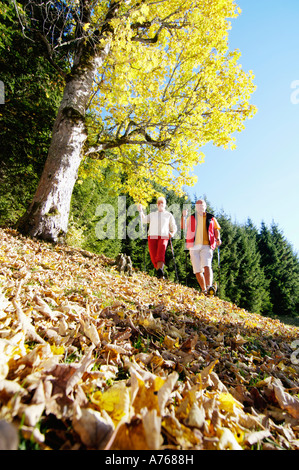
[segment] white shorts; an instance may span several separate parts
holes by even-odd
[[[205,266],[212,267],[213,251],[210,247],[209,245],[199,245],[189,250],[190,252],[190,257],[193,268],[193,274],[200,273],[203,271]]]

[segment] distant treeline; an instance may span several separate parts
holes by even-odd
[[[244,224],[234,223],[224,212],[216,213],[207,200],[209,211],[215,214],[221,226],[222,245],[220,249],[220,264],[217,249],[215,252],[213,262],[214,279],[217,283],[221,298],[231,301],[250,311],[270,315],[298,316],[299,312],[299,258],[275,222],[269,227],[262,223],[259,229],[249,220]],[[135,240],[129,237],[122,239],[118,238],[119,228],[117,217],[119,212],[119,194],[109,194],[109,177],[106,178],[106,186],[91,179],[87,179],[76,185],[73,197],[69,236],[69,242],[95,252],[105,253],[108,257],[116,257],[118,253],[125,253],[131,256],[134,266],[151,274],[155,274],[150,261],[146,240],[139,238]],[[178,226],[178,237],[173,240],[173,246],[179,281],[191,287],[198,287],[190,262],[189,254],[185,249],[184,233],[180,232],[179,215],[174,213]],[[115,238],[97,239],[97,224],[105,218],[104,212],[97,209],[103,204],[108,204],[114,208],[113,215],[116,221]],[[165,191],[161,188],[157,188],[166,196],[168,207],[182,207],[189,203],[194,210],[194,201],[178,197],[174,193]],[[169,279],[176,280],[173,256],[169,246],[166,256],[166,272]],[[125,217],[127,225],[137,218],[136,214],[129,210],[133,215]],[[121,200],[125,200],[128,209],[134,202],[127,196]],[[122,216],[121,224],[125,223]]]

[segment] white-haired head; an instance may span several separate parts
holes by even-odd
[[[159,198],[158,196],[157,203],[158,209],[161,213],[162,212],[165,210],[166,205],[166,201],[165,197],[161,196]]]

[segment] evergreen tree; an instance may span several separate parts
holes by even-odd
[[[257,248],[255,235],[252,227],[248,226],[238,227],[238,234],[237,247],[239,255],[239,266],[236,278],[237,291],[235,301],[239,306],[251,311],[259,313],[266,310],[270,307],[269,300],[269,295],[267,291],[267,284],[264,272],[261,266],[260,255]]]
[[[236,279],[236,274],[238,271],[239,265],[239,261],[237,249],[235,242],[237,227],[232,222],[229,216],[226,215],[222,212],[216,217],[221,227],[220,231],[221,235],[222,244],[220,247],[220,271],[217,265],[218,263],[218,257],[214,255],[213,260],[213,265],[214,279],[220,286],[220,294],[222,299],[230,300],[234,301],[235,295],[237,290]]]
[[[256,243],[257,231],[250,220],[243,226],[232,222],[230,217],[223,213],[217,214],[217,219],[221,227],[221,234],[222,244],[220,248],[220,271],[218,268],[218,258],[215,252],[213,262],[214,278],[220,285],[220,290],[221,298],[232,301],[242,307],[251,311],[260,312],[267,311],[271,306],[269,303],[268,287],[264,272],[261,266],[260,255]]]
[[[75,186],[72,198],[70,221],[67,237],[67,242],[72,245],[76,245],[80,247],[96,253],[102,253],[109,257],[114,258],[121,252],[121,240],[118,236],[118,214],[119,210],[118,203],[119,194],[111,194],[106,187],[101,181],[87,177],[84,181],[79,180]],[[108,173],[105,180],[109,181]]]
[[[281,315],[282,314],[288,315],[294,313],[299,314],[298,308],[299,292],[299,266],[298,261],[292,252],[292,248],[283,235],[282,231],[278,227],[274,222],[271,227],[271,233],[278,261],[275,272],[273,275],[273,294],[272,292],[274,307],[275,305],[274,313]]]
[[[269,282],[269,289],[271,301],[273,305],[273,313],[276,315],[298,315],[299,293],[299,268],[298,257],[294,254],[291,246],[286,240],[278,226],[274,222],[269,230],[262,222],[261,230],[258,239],[258,244],[261,256],[262,264],[267,278]]]
[[[137,207],[134,203],[133,199],[128,195],[126,195],[126,236],[121,243],[121,252],[130,256],[134,267],[143,271],[154,274],[154,269],[152,269],[147,247],[147,227],[141,223],[140,216]],[[132,223],[133,227],[129,230]]]
[[[50,141],[52,128],[62,92],[61,86],[62,82],[56,72],[41,55],[36,44],[26,39],[16,27],[17,19],[15,9],[12,4],[1,5],[0,18],[0,60],[1,78],[5,87],[5,103],[1,105],[0,122],[0,225],[14,224],[25,211],[36,189],[46,158]]]

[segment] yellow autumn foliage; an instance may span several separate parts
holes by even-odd
[[[184,1],[172,0],[157,2],[131,0],[120,2],[118,12],[110,21],[111,34],[106,37],[111,49],[105,62],[98,71],[98,79],[94,86],[94,95],[90,104],[89,143],[94,149],[91,154],[93,158],[86,157],[81,166],[80,178],[90,175],[101,177],[101,171],[109,167],[115,175],[115,188],[123,187],[136,201],[152,199],[154,193],[153,184],[158,183],[182,195],[184,185],[193,185],[196,181],[193,171],[195,166],[203,162],[204,156],[200,149],[208,142],[227,148],[235,148],[234,132],[243,130],[245,120],[253,116],[256,109],[249,102],[254,89],[252,72],[244,72],[239,63],[240,51],[228,51],[228,33],[231,27],[230,20],[237,17],[241,12],[233,0],[216,0],[212,2],[188,0]],[[91,22],[88,26],[89,30],[96,29],[106,16],[109,2],[97,2]],[[125,182],[121,175],[126,175]]]

